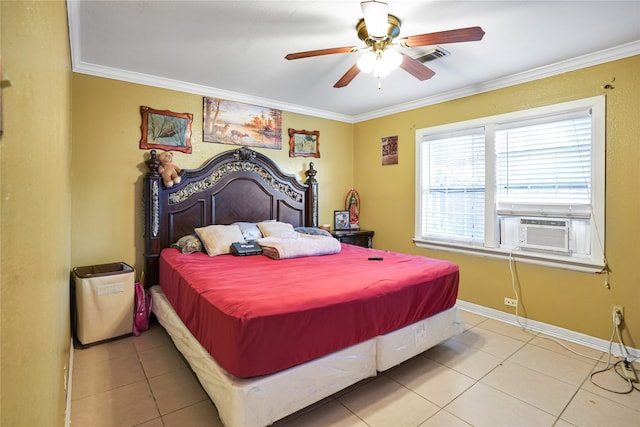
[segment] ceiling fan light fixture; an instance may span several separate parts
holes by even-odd
[[[362,72],[369,73],[373,72],[374,75],[378,78],[386,76],[392,71],[399,67],[403,59],[400,53],[391,49],[386,49],[383,51],[367,51],[357,62],[357,66]]]
[[[376,61],[375,66],[374,64],[372,75],[378,79],[385,77],[389,75],[391,71],[382,61]]]
[[[395,50],[391,49],[387,49],[382,52],[380,62],[384,63],[386,68],[391,71],[399,67],[403,59],[401,54]]]
[[[387,3],[372,0],[361,2],[361,7],[367,31],[369,36],[375,39],[383,39],[387,37],[388,27],[388,7]]]
[[[363,72],[368,73],[372,72],[374,66],[377,61],[376,55],[371,51],[367,51],[357,62],[358,68]]]

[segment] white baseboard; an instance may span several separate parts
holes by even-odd
[[[67,385],[66,390],[66,400],[65,419],[64,423],[65,427],[70,427],[71,421],[71,397],[72,381],[72,377],[74,357],[74,346],[73,337],[71,337],[70,350],[67,375],[66,382]]]
[[[541,322],[514,315],[490,308],[461,300],[457,300],[457,306],[461,309],[490,318],[517,326],[523,326],[530,330],[550,336],[595,349],[607,353],[609,352],[609,341]],[[611,349],[611,354],[617,357],[624,356],[621,347],[615,339]],[[640,349],[631,348],[627,346],[626,348],[630,355],[635,359],[640,358]]]

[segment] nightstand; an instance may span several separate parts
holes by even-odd
[[[372,239],[374,235],[374,231],[361,229],[359,230],[330,231],[332,235],[341,242],[344,243],[370,248],[372,247]]]

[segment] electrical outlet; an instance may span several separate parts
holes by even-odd
[[[517,307],[518,301],[515,299],[504,297],[504,305],[510,306],[513,307]]]
[[[624,307],[615,305],[613,307],[612,314],[612,318],[615,325],[619,326],[623,322],[624,316]]]

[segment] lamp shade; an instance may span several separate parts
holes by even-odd
[[[391,49],[387,49],[382,52],[382,56],[380,61],[384,63],[386,68],[391,71],[399,67],[402,62],[403,58],[401,54],[395,50]]]
[[[368,51],[357,61],[357,65],[360,70],[366,73],[370,73],[373,69],[376,62],[376,56],[372,51]]]
[[[379,79],[385,77],[390,74],[390,69],[385,65],[383,61],[377,60],[374,65],[372,74],[377,78]]]
[[[373,0],[369,1],[361,2],[361,7],[368,34],[371,38],[382,39],[387,36],[388,26],[388,6],[386,3]]]
[[[357,66],[362,72],[371,73],[371,71],[376,78],[381,78],[387,76],[391,71],[396,69],[401,63],[403,59],[400,53],[392,49],[386,49],[383,51],[378,51],[374,52],[370,51],[366,52],[357,62]]]

